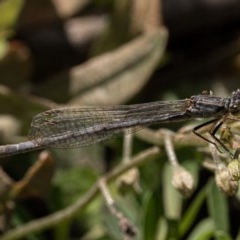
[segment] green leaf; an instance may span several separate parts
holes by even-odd
[[[214,222],[215,228],[216,231],[220,231],[227,232],[229,231],[228,207],[226,197],[217,187],[214,181],[212,180],[209,186],[209,191],[207,197],[207,201],[209,213],[212,218]]]
[[[152,239],[161,240],[165,240],[167,237],[168,230],[168,226],[167,222],[165,218],[160,218],[157,225],[157,229],[155,238]]]
[[[194,229],[191,233],[187,240],[205,240],[209,239],[213,236],[214,232],[214,224],[212,220],[210,219],[206,219],[199,222],[199,223]]]
[[[220,231],[216,231],[214,235],[215,239],[218,240],[232,240],[232,237],[228,234],[226,232]]]
[[[202,204],[203,204],[206,197],[207,191],[208,186],[204,186],[206,187],[202,188],[195,198],[191,203],[191,204],[184,215],[179,223],[179,232],[180,236],[183,236],[189,229],[192,225],[201,208]]]
[[[8,44],[5,38],[0,38],[0,60],[5,56],[8,50]]]
[[[155,238],[157,225],[158,220],[161,216],[162,215],[160,211],[159,212],[161,203],[162,204],[156,193],[152,192],[149,191],[145,196],[144,202],[143,206],[144,206],[143,212],[143,216],[140,218],[144,220],[143,221],[142,227],[143,227],[142,239],[147,240],[151,240]]]
[[[24,2],[24,0],[6,0],[0,2],[0,28],[6,29],[7,28],[12,26],[16,21],[22,7]]]
[[[168,164],[170,163],[166,163],[164,167],[163,174],[163,198],[164,212],[167,218],[169,219],[176,220],[180,219],[181,216],[182,204],[183,199],[179,193],[173,188],[172,183],[172,175],[171,166]]]

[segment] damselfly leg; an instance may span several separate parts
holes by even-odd
[[[208,142],[214,145],[219,152],[222,153],[222,152],[219,148],[218,144],[227,152],[232,156],[234,156],[233,155],[228,147],[218,138],[216,136],[217,131],[219,130],[222,125],[223,125],[224,121],[223,119],[213,119],[211,120],[203,123],[195,127],[194,126],[193,133],[195,134],[199,137]],[[211,140],[199,133],[199,132],[202,128],[207,126],[212,124],[214,124],[213,125],[210,131],[208,132],[210,135],[214,140],[214,141]]]

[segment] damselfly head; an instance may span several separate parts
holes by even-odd
[[[230,106],[229,104],[230,111],[232,114],[236,114],[240,113],[240,89],[235,90],[237,91],[232,92],[231,98],[230,101]]]

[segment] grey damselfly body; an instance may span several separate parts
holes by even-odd
[[[215,135],[217,131],[227,119],[238,120],[235,116],[240,113],[240,89],[232,93],[231,97],[223,97],[215,96],[211,93],[203,93],[199,95],[195,95],[183,100],[164,101],[160,101],[148,103],[129,105],[122,105],[98,107],[88,107],[62,108],[49,110],[41,113],[33,117],[29,133],[29,141],[24,142],[17,144],[12,144],[0,146],[0,157],[11,155],[43,148],[65,148],[82,147],[96,143],[127,133],[131,133],[152,124],[165,123],[181,121],[197,118],[214,118],[194,128],[193,131],[196,135],[217,146],[216,142],[224,148],[228,150],[225,146]],[[209,140],[197,131],[208,124],[212,124],[212,130],[209,132],[214,140]]]

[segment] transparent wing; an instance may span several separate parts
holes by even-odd
[[[187,108],[189,105],[189,99],[184,100],[174,101],[163,101],[131,105],[123,105],[99,107],[73,108],[64,108],[54,109],[38,114],[33,118],[29,134],[29,139],[36,141],[43,145],[58,148],[82,147],[99,142],[124,134],[134,132],[148,125],[173,121],[179,121],[187,119],[191,117],[186,113]]]

